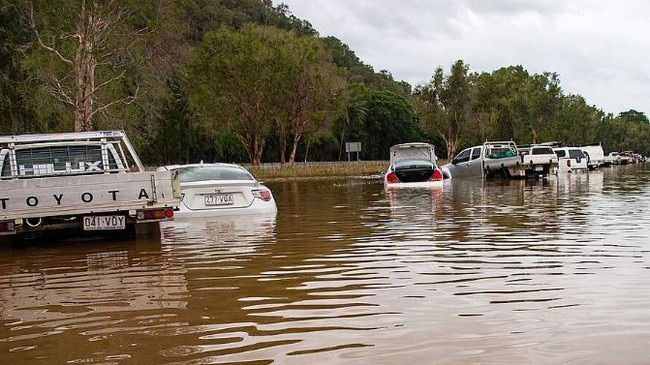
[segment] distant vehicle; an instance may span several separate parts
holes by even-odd
[[[567,173],[588,172],[588,158],[580,147],[559,147],[553,149],[559,160],[558,173]]]
[[[386,188],[417,187],[421,187],[442,186],[443,180],[443,175],[442,171],[436,164],[437,159],[434,146],[428,143],[414,142],[394,145],[390,149],[390,164],[384,175],[384,184]]]
[[[276,203],[270,189],[258,181],[244,168],[238,164],[218,163],[197,163],[195,164],[171,165],[157,168],[161,171],[179,172],[180,177],[181,203],[175,215],[176,219],[219,216],[230,216],[240,214],[263,214],[274,215],[277,211]]]
[[[523,147],[519,147],[519,152],[526,177],[546,176],[556,174],[558,167],[558,158],[550,145],[542,144],[537,144]]]
[[[487,141],[482,145],[474,146],[463,150],[453,158],[451,162],[442,166],[443,172],[453,178],[466,177],[502,177],[506,178],[516,176],[525,176],[516,144],[512,141]]]
[[[623,151],[619,153],[620,158],[621,156],[620,163],[621,164],[628,164],[637,163],[637,157],[638,155],[631,151]]]
[[[621,157],[618,152],[613,151],[615,152],[611,152],[604,157],[604,161],[603,166],[617,165],[621,164]]]
[[[588,160],[588,166],[589,170],[594,170],[601,166],[602,166],[606,163],[604,151],[600,142],[591,144],[580,146]]]

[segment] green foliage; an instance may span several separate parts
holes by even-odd
[[[255,165],[260,162],[266,140],[273,126],[273,121],[282,120],[286,115],[284,110],[286,91],[299,67],[294,56],[297,50],[308,51],[294,34],[269,27],[247,25],[238,31],[225,27],[207,34],[201,47],[197,51],[189,63],[190,103],[196,111],[199,119],[205,124],[232,131],[237,135],[249,154],[250,162]]]
[[[29,103],[28,76],[21,64],[24,57],[24,49],[23,45],[31,39],[31,33],[23,6],[23,2],[7,0],[0,0],[0,116],[0,133],[4,134],[13,133],[23,133],[36,130],[34,123],[33,111]]]
[[[492,72],[475,73],[460,59],[447,72],[438,66],[429,82],[412,89],[408,83],[394,79],[387,69],[378,72],[358,58],[350,47],[335,37],[320,38],[309,22],[293,16],[286,5],[273,6],[271,0],[164,0],[150,2],[119,0],[126,13],[106,37],[105,48],[96,49],[100,65],[95,72],[100,84],[124,73],[119,81],[97,91],[98,105],[137,96],[131,103],[118,102],[93,121],[96,129],[126,129],[146,164],[155,164],[204,161],[279,162],[285,152],[295,150],[298,160],[346,160],[345,142],[362,141],[362,159],[385,159],[391,144],[419,141],[434,142],[439,155],[490,139],[513,139],[519,144],[559,140],[579,145],[600,141],[607,151],[630,150],[650,155],[650,123],[644,112],[631,109],[614,117],[587,103],[581,95],[564,95],[557,73],[531,74],[520,65],[503,67]],[[53,77],[68,89],[75,83],[69,68],[52,53],[38,46],[29,23],[30,3],[34,8],[34,25],[48,45],[56,46],[64,55],[72,55],[76,48],[72,34],[78,21],[79,0],[0,0],[0,134],[73,130],[74,113],[52,97]]]
[[[367,96],[367,109],[363,130],[358,131],[362,144],[362,155],[364,160],[388,160],[388,153],[391,146],[399,143],[423,141],[422,132],[417,123],[411,104],[404,98],[392,92],[384,91],[369,90]]]

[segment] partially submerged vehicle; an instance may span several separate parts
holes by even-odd
[[[607,164],[605,157],[604,151],[601,143],[599,142],[597,143],[587,144],[580,147],[587,158],[589,170],[594,170],[598,168]]]
[[[200,163],[173,165],[159,167],[157,171],[166,171],[178,174],[180,177],[181,203],[175,215],[177,219],[204,217],[231,217],[235,215],[252,214],[274,216],[277,212],[277,206],[270,189],[257,180],[250,172],[240,165],[227,163]]]
[[[553,149],[559,160],[558,173],[568,173],[587,172],[589,168],[588,167],[588,158],[580,147],[560,147]]]
[[[556,174],[558,169],[558,156],[555,154],[551,145],[545,144],[532,144],[534,145],[520,146],[519,149],[519,153],[524,173],[524,177],[543,177]]]
[[[487,141],[482,145],[475,146],[463,150],[449,163],[442,166],[443,172],[450,177],[468,177],[472,176],[479,177],[503,177],[520,176],[525,175],[522,169],[521,161],[516,144],[512,141]]]
[[[384,175],[384,183],[385,187],[422,187],[441,186],[443,182],[443,175],[442,170],[436,165],[437,157],[435,154],[435,149],[432,144],[419,142],[413,142],[394,145],[390,149],[390,164]]]

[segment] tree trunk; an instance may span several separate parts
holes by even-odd
[[[292,165],[294,164],[296,155],[297,148],[301,135],[295,135],[293,139],[291,152],[289,160],[289,164]]]
[[[97,1],[80,0],[74,32],[62,31],[66,38],[74,39],[75,47],[59,47],[53,42],[45,43],[37,29],[34,17],[34,9],[30,5],[29,21],[40,47],[55,55],[67,68],[63,76],[50,75],[46,76],[51,82],[53,86],[52,96],[59,101],[72,108],[74,115],[74,131],[89,131],[93,129],[92,119],[97,112],[105,109],[119,102],[130,104],[136,97],[132,95],[107,102],[102,102],[97,95],[97,91],[123,78],[124,72],[119,75],[97,83],[97,67],[107,68],[112,67],[106,57],[100,59],[96,58],[110,54],[114,56],[119,49],[110,47],[107,41],[108,35],[115,30],[115,25],[121,22],[125,12],[120,6],[120,2],[115,0]],[[67,85],[60,80],[67,78],[72,72],[75,85]]]

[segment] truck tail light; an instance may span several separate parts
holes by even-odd
[[[0,233],[13,233],[15,230],[15,223],[12,221],[3,221],[5,222],[0,222]]]
[[[138,220],[156,220],[167,219],[172,218],[174,214],[172,208],[166,208],[162,209],[141,210],[137,212],[137,216]]]

